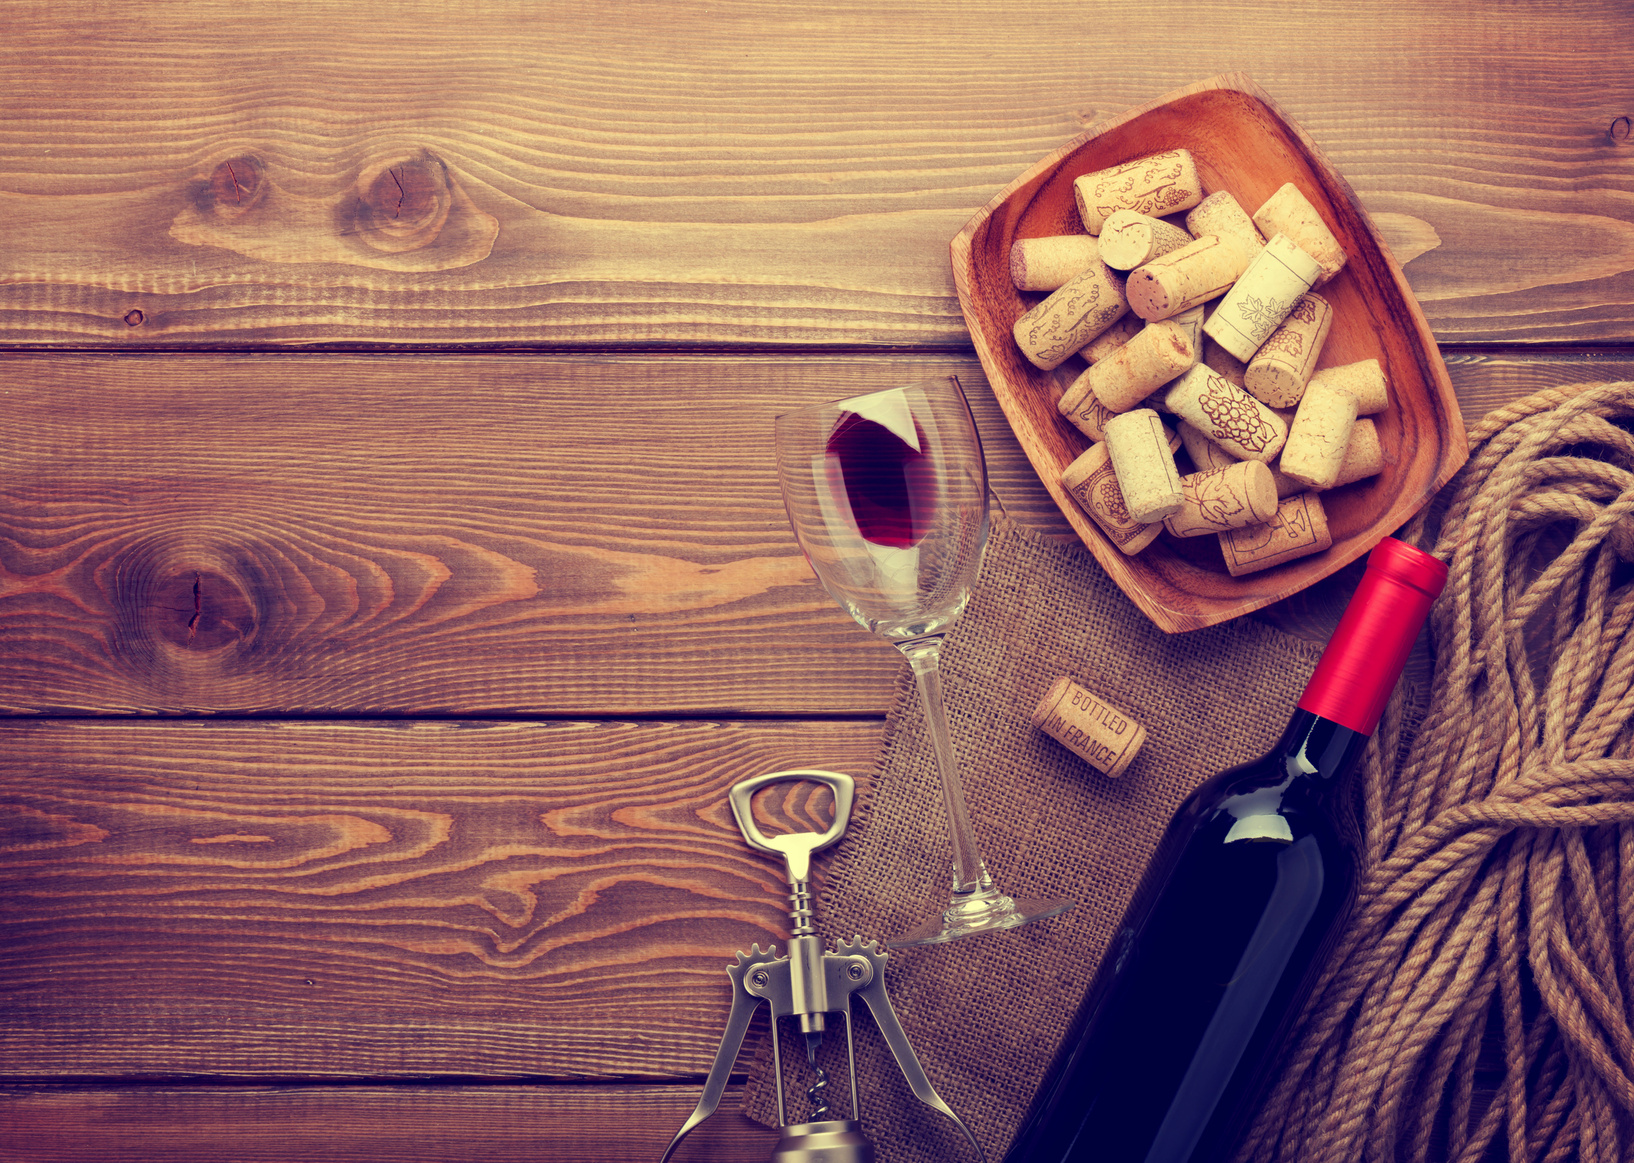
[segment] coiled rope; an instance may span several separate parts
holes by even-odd
[[[1471,433],[1471,458],[1441,496],[1449,502],[1432,552],[1450,567],[1449,581],[1429,620],[1435,661],[1426,710],[1415,713],[1399,690],[1363,760],[1363,857],[1354,913],[1305,1014],[1281,1074],[1237,1156],[1258,1163],[1381,1163],[1404,1160],[1624,1163],[1634,1152],[1634,670],[1634,434],[1634,383],[1540,393],[1491,415]],[[1422,517],[1403,536],[1424,545],[1432,521]]]

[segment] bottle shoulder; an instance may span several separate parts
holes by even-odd
[[[1329,811],[1344,787],[1344,776],[1353,768],[1367,742],[1367,737],[1341,725],[1299,711],[1276,744],[1262,756],[1215,774],[1198,786],[1182,805],[1175,818],[1203,819],[1224,808],[1239,816],[1265,810]]]

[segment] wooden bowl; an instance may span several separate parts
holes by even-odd
[[[971,221],[951,242],[954,279],[967,324],[994,393],[1035,469],[1065,516],[1111,577],[1157,625],[1169,633],[1199,628],[1238,617],[1303,589],[1363,555],[1417,512],[1467,458],[1466,439],[1455,395],[1433,335],[1400,268],[1352,190],[1305,134],[1246,75],[1227,74],[1185,88],[1093,128],[1023,174]],[[1178,539],[1165,534],[1137,556],[1124,556],[1060,486],[1060,473],[1089,442],[1054,406],[1063,386],[1085,366],[1077,356],[1053,373],[1038,370],[1020,353],[1011,334],[1015,320],[1044,296],[1017,292],[1008,273],[1014,239],[1083,232],[1073,195],[1073,179],[1139,157],[1184,146],[1194,154],[1205,193],[1229,189],[1250,215],[1285,182],[1293,182],[1330,225],[1349,257],[1342,272],[1318,291],[1335,309],[1319,368],[1377,357],[1392,390],[1389,410],[1375,416],[1387,466],[1374,478],[1321,494],[1334,540],[1328,551],[1233,579],[1214,536]]]

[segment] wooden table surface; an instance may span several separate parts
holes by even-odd
[[[731,783],[778,766],[869,767],[901,662],[829,602],[788,533],[771,468],[770,418],[790,406],[952,370],[972,393],[1003,509],[1052,534],[1066,530],[1008,433],[972,352],[952,287],[947,242],[1010,179],[1099,119],[1228,69],[1248,72],[1323,148],[1390,239],[1436,333],[1469,421],[1540,386],[1634,376],[1634,77],[1622,0],[1502,4],[977,3],[280,3],[12,1],[0,23],[0,937],[0,1161],[654,1160],[695,1100],[725,1016],[730,953],[785,936],[780,874],[739,840],[725,803]],[[694,1137],[681,1159],[764,1159],[771,1133],[724,1115]]]

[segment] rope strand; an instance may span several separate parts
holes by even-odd
[[[1422,719],[1398,690],[1362,763],[1360,885],[1352,918],[1319,982],[1278,1080],[1238,1152],[1239,1161],[1321,1163],[1474,1162],[1505,1148],[1512,1163],[1619,1163],[1634,1141],[1634,569],[1634,383],[1542,392],[1495,412],[1471,433],[1471,458],[1445,491],[1433,553],[1450,566],[1449,582],[1428,623],[1436,661]],[[1489,1105],[1475,1075],[1481,1061],[1504,1073]],[[1426,510],[1402,534],[1424,545],[1437,520]]]

